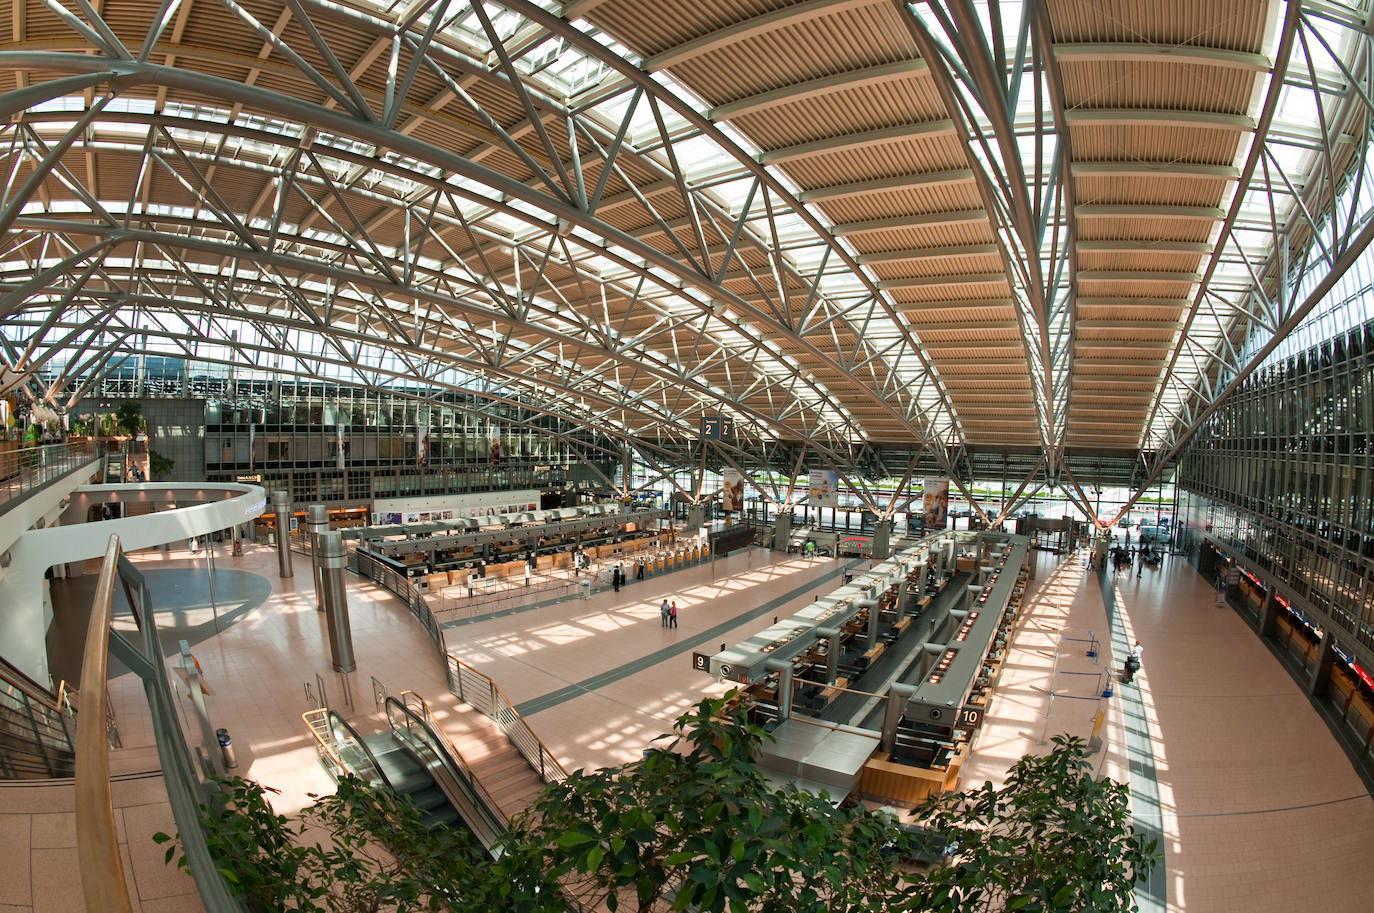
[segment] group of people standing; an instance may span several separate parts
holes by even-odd
[[[676,601],[665,598],[660,606],[661,616],[661,626],[669,628],[678,628],[677,620],[678,616]]]
[[[1158,564],[1162,559],[1162,551],[1145,545],[1137,547],[1115,545],[1111,548],[1104,559],[1116,573],[1129,570],[1133,563],[1137,564],[1137,578],[1141,577],[1144,568],[1147,564],[1153,566]],[[1091,570],[1096,568],[1096,552],[1090,548],[1088,552],[1088,565]]]

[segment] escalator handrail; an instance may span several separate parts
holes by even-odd
[[[370,748],[350,723],[332,709],[327,709],[326,719],[329,723],[331,737],[337,739],[334,730],[335,726],[341,727],[344,731],[360,748],[375,772],[377,780],[386,786],[391,792],[396,793],[395,788],[385,773],[373,752]]]
[[[438,722],[430,711],[426,702],[417,694],[406,692],[422,704],[424,717],[409,707],[400,699],[394,696],[388,696],[384,704],[388,720],[395,731],[404,728],[407,733],[414,734],[413,723],[417,726],[449,773],[471,790],[478,806],[484,810],[500,832],[504,832],[508,826],[507,817],[483,786],[448,738],[438,727]],[[399,725],[392,711],[399,711],[405,719]]]

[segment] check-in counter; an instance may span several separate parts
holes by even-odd
[[[889,761],[879,749],[864,765],[860,785],[861,792],[866,796],[879,797],[895,804],[912,805],[918,804],[930,795],[955,790],[965,754],[967,743],[959,743],[945,769],[918,767]]]

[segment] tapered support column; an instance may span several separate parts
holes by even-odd
[[[280,578],[293,578],[292,559],[289,544],[289,539],[291,511],[289,492],[282,490],[273,491],[272,498],[275,516],[276,536],[276,543],[279,562]]]
[[[1271,587],[1267,592],[1260,611],[1259,632],[1261,637],[1273,637],[1277,630],[1277,621],[1279,606],[1275,590]]]
[[[866,631],[866,649],[871,651],[876,646],[878,639],[880,617],[880,600],[873,598],[869,607],[869,614],[868,625]]]
[[[306,531],[305,538],[307,551],[311,557],[312,572],[316,597],[316,607],[318,611],[324,611],[322,572],[317,541],[317,536],[329,529],[327,508],[321,504],[307,506]]]
[[[838,668],[840,649],[840,631],[835,628],[817,628],[816,632],[818,639],[827,642],[826,671],[826,685],[835,685],[838,675]]]
[[[1328,688],[1335,660],[1334,644],[1331,632],[1328,628],[1323,634],[1317,648],[1317,662],[1308,686],[1308,693],[1312,695],[1319,695],[1324,693]]]
[[[890,545],[891,521],[881,520],[875,523],[871,550],[873,559],[880,560],[888,558],[891,553]]]
[[[779,513],[775,521],[773,537],[773,549],[780,551],[786,551],[790,542],[791,528],[791,512],[784,511]]]
[[[882,732],[881,749],[889,755],[896,749],[896,733],[898,724],[904,712],[906,702],[916,691],[916,686],[900,683],[894,683],[888,693]]]
[[[324,586],[324,608],[332,665],[336,672],[351,672],[356,670],[348,611],[347,595],[344,579],[346,557],[341,533],[335,529],[321,533],[317,541],[319,549],[318,555]]]
[[[790,716],[792,708],[793,674],[793,668],[790,661],[774,660],[767,660],[765,668],[778,674],[777,698],[778,714],[779,723],[786,721]]]

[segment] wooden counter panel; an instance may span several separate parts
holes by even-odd
[[[888,801],[905,805],[916,805],[931,795],[947,791],[957,779],[957,772],[922,768],[886,761],[879,752],[866,763],[861,774],[860,790],[865,796],[878,801]]]

